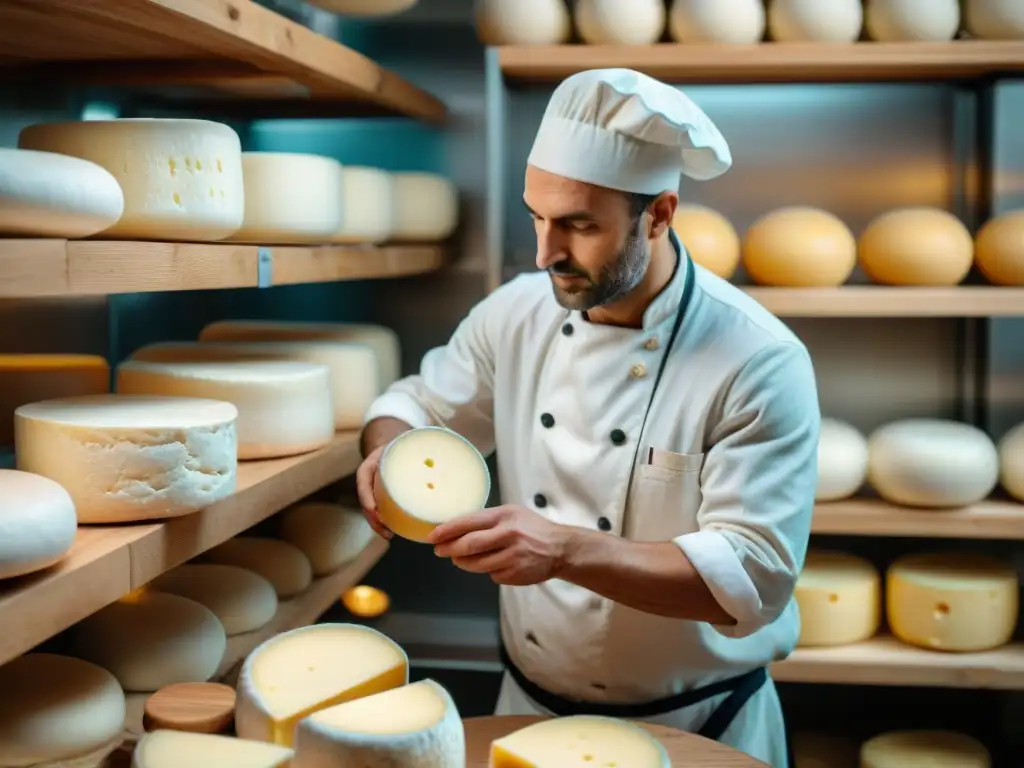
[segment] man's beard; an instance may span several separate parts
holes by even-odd
[[[549,274],[584,278],[588,283],[578,288],[562,288],[552,279],[552,286],[555,297],[560,306],[568,310],[584,311],[611,303],[633,291],[644,277],[650,260],[650,253],[645,239],[631,234],[626,240],[614,261],[602,268],[596,278],[567,260],[552,265],[548,270]]]

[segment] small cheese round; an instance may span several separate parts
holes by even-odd
[[[297,504],[281,513],[280,532],[281,538],[299,548],[310,559],[314,575],[319,577],[332,573],[353,560],[366,548],[375,535],[361,511],[348,509],[338,504],[324,502],[308,501]]]
[[[432,531],[441,523],[483,508],[490,494],[490,473],[483,456],[468,440],[451,430],[435,427],[425,427],[404,432],[392,441],[383,452],[374,490],[379,515],[383,523],[396,534],[412,541],[425,542]]]
[[[766,27],[766,17],[763,0],[673,0],[669,17],[669,29],[672,37],[676,42],[689,43],[755,44],[763,39]]]
[[[999,469],[998,453],[992,440],[981,430],[968,424],[947,420],[918,418],[896,421],[878,428],[869,438],[868,481],[883,498],[891,503],[914,507],[933,508],[961,507],[979,502],[991,493],[998,481]]]
[[[276,591],[270,581],[253,571],[236,566],[210,563],[189,563],[177,567],[159,576],[147,585],[149,589],[190,599],[207,607],[218,618],[228,636],[254,631],[266,625],[276,614],[278,603]]]
[[[965,0],[965,8],[964,19],[967,30],[974,37],[991,40],[1024,40],[1024,7],[1019,0]]]
[[[673,218],[672,227],[687,250],[694,262],[722,278],[727,280],[731,278],[739,265],[740,257],[740,239],[735,229],[729,221],[718,212],[706,207],[697,205],[680,205]]]
[[[117,391],[122,394],[205,398],[232,403],[237,409],[238,459],[243,460],[274,458],[308,453],[329,444],[335,435],[334,414],[328,368],[312,363],[275,360],[178,363],[145,362],[133,360],[122,364],[117,370]]]
[[[298,548],[288,542],[262,537],[239,536],[226,541],[203,554],[200,558],[206,562],[237,566],[257,573],[272,584],[279,598],[286,599],[305,591],[312,582],[313,573],[309,558]]]
[[[154,692],[165,686],[183,682],[206,682],[216,673],[226,651],[226,635],[222,625],[213,612],[199,603],[180,596],[143,589],[134,592],[74,625],[70,630],[69,643],[74,654],[108,670],[117,678],[124,690],[134,692]]]
[[[818,451],[818,482],[814,500],[825,502],[838,500],[850,497],[860,489],[866,480],[869,460],[867,439],[853,426],[845,422],[829,418],[822,418],[821,422]]]
[[[1016,210],[992,218],[983,225],[976,235],[974,261],[978,268],[989,281],[997,285],[1014,286],[1024,286],[1024,210]]]
[[[156,730],[142,735],[132,752],[132,768],[288,768],[293,765],[294,752],[288,748],[216,734],[194,733],[171,730]]]
[[[1024,503],[1024,423],[1020,423],[1007,432],[1000,441],[997,448],[1000,462],[1000,483],[1010,496]]]
[[[83,756],[108,744],[122,733],[126,714],[125,695],[115,677],[103,668],[79,659],[46,653],[29,653],[0,666],[0,765],[11,767],[34,766],[54,761]]]
[[[754,282],[763,285],[782,287],[829,287],[841,285],[848,279],[856,264],[856,239],[848,227],[833,214],[818,209],[802,207],[786,207],[770,212],[754,222],[748,230],[743,241],[742,255],[744,267]]]
[[[858,260],[862,269],[876,283],[907,286],[955,286],[967,276],[972,264],[974,247],[972,235],[958,218],[947,212],[936,208],[913,207],[890,211],[872,220],[862,233],[858,245]]]
[[[371,167],[343,166],[341,172],[341,221],[339,227],[329,238],[330,242],[343,244],[380,243],[389,239],[393,230],[395,198],[393,176],[385,171]]]
[[[394,220],[390,239],[397,242],[435,242],[445,240],[456,230],[459,217],[457,192],[453,183],[444,177],[432,174],[410,172],[393,174]]]
[[[839,552],[810,550],[796,585],[794,595],[799,609],[801,626],[798,646],[838,646],[866,640],[876,634],[880,626],[882,584],[881,575],[872,563],[860,557]]]
[[[777,42],[810,42],[853,43],[860,36],[863,20],[862,0],[770,0],[767,25],[771,39]]]
[[[618,766],[625,768],[670,768],[671,762],[663,745],[645,730],[626,720],[600,716],[579,715],[545,719],[491,742],[491,766],[536,766],[540,768],[560,768],[571,765]]]
[[[954,732],[934,730],[900,731],[884,733],[864,742],[860,752],[860,768],[991,768],[991,758],[986,748],[978,741],[964,734]]]
[[[32,573],[49,567],[60,561],[72,546],[77,532],[77,520],[74,503],[66,490],[56,482],[46,477],[21,471],[0,469],[0,580]]]
[[[955,37],[960,27],[960,8],[958,0],[867,0],[865,10],[865,29],[872,40],[884,42],[923,41],[941,42],[948,41]]]
[[[420,0],[312,0],[315,4],[340,15],[365,18],[378,18],[395,15],[406,11],[416,5]]]
[[[513,45],[552,45],[568,42],[572,31],[571,17],[564,0],[475,0],[475,24],[480,41],[486,46]]]
[[[649,45],[657,42],[664,33],[666,25],[666,10],[663,0],[577,0],[574,11],[575,27],[581,39],[587,44],[630,45]]]
[[[79,523],[119,523],[180,516],[195,512],[231,495],[235,491],[237,460],[236,408],[231,403],[193,398],[101,395],[34,402],[15,411],[16,468],[51,478],[67,489],[74,501]]]
[[[792,735],[792,746],[795,763],[791,768],[858,768],[859,752],[859,744],[851,739],[830,734],[801,731]]]

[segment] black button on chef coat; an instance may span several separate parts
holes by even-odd
[[[561,330],[564,335],[568,336],[572,335],[574,331],[574,326],[570,323],[566,322],[562,327]]]
[[[598,519],[597,523],[599,530],[606,532],[611,530],[612,526],[611,521],[607,518],[602,516]]]
[[[534,502],[535,506],[539,508],[543,508],[547,506],[547,499],[543,494],[539,493],[534,496]]]
[[[620,429],[614,429],[610,434],[611,441],[614,445],[619,446],[626,442],[626,436],[624,432]]]
[[[549,413],[543,413],[540,417],[540,421],[543,427],[550,428],[554,426],[555,422],[554,417]]]

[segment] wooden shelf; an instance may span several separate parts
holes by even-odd
[[[783,317],[977,317],[1024,316],[1024,288],[993,286],[960,286],[947,288],[876,286],[843,286],[835,288],[769,288],[744,286],[745,291],[773,313]]]
[[[194,514],[162,522],[120,526],[81,526],[69,556],[49,570],[0,584],[0,664],[13,659],[163,573],[238,534],[327,485],[353,473],[359,464],[358,432],[339,433],[330,445],[313,453],[282,459],[239,463],[236,494]]]
[[[811,533],[820,534],[891,537],[1024,540],[1024,504],[1003,500],[989,500],[966,508],[925,510],[902,507],[873,499],[852,499],[840,501],[815,504]]]
[[[41,239],[0,239],[0,298],[16,298],[260,287],[307,283],[410,276],[438,270],[445,262],[445,249],[439,245],[328,246],[260,246],[219,243],[190,243]]]
[[[557,81],[583,70],[602,68],[630,68],[673,83],[837,82],[968,79],[1024,71],[1024,43],[1013,41],[988,41],[960,40],[944,43],[883,43],[865,42],[849,44],[799,43],[764,43],[753,45],[691,44],[659,44],[647,46],[579,45],[535,46],[504,46],[497,49],[501,69],[507,79],[540,82]]]

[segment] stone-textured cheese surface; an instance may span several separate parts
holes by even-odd
[[[134,748],[132,768],[290,768],[293,751],[279,746],[225,736],[165,730],[158,730],[144,734]]]
[[[763,0],[672,0],[669,21],[669,29],[672,37],[676,42],[691,43],[755,44],[762,40],[766,27],[766,15]]]
[[[639,727],[627,721],[597,716],[574,716],[549,719],[519,730],[492,743],[490,768],[587,768],[610,765],[633,768],[670,768],[669,757],[663,746],[655,738]]]
[[[578,0],[574,7],[574,20],[576,29],[581,39],[588,44],[648,45],[657,42],[663,35],[666,25],[666,9],[663,0]]]
[[[266,625],[275,615],[278,605],[277,595],[273,586],[267,579],[255,572],[241,567],[211,563],[188,563],[177,567],[159,576],[147,585],[149,589],[168,594],[174,594],[204,605],[218,618],[228,636],[254,631]]]
[[[394,208],[395,202],[392,175],[384,170],[369,167],[343,166],[341,174],[341,222],[330,238],[331,242],[343,244],[380,243],[390,238],[394,223]]]
[[[44,475],[60,483],[74,499],[79,523],[117,523],[173,517],[195,512],[234,493],[237,463],[236,408],[229,403],[204,399],[107,395],[35,402],[21,407],[15,413],[17,469]]]
[[[829,287],[841,285],[849,278],[856,264],[856,239],[846,224],[833,214],[819,209],[800,207],[785,207],[766,214],[753,223],[747,231],[742,244],[742,258],[745,269],[753,281],[760,285],[779,287]]]
[[[964,224],[952,214],[936,208],[911,207],[890,211],[872,220],[861,234],[858,245],[858,261],[865,273],[876,283],[905,286],[955,286],[967,276],[973,262],[974,240]]]
[[[695,205],[683,205],[678,208],[672,222],[672,227],[695,262],[724,279],[730,279],[734,274],[740,262],[740,239],[735,229],[729,221],[719,213],[707,207]]]
[[[878,571],[868,560],[852,555],[832,551],[810,550],[795,588],[795,597],[800,613],[801,629],[798,646],[836,646],[862,641],[876,634],[880,625],[881,613],[882,581]]]
[[[459,222],[458,197],[456,187],[450,180],[434,174],[405,172],[393,174],[394,218],[391,239],[400,242],[437,242],[445,239],[453,233]]]
[[[486,46],[511,45],[552,45],[567,42],[571,35],[572,28],[570,15],[564,0],[478,0],[475,4],[475,23],[479,39]]]
[[[281,514],[280,537],[303,551],[311,562],[314,575],[323,576],[334,572],[357,557],[369,544],[375,535],[361,510],[346,508],[338,504],[314,501],[298,503]]]
[[[1007,493],[1019,501],[1024,502],[1024,421],[1007,432],[999,442],[998,451],[1000,462],[1000,483]]]
[[[15,470],[0,470],[0,580],[32,573],[46,568],[60,561],[72,546],[77,532],[77,521],[74,503],[66,490],[53,480],[39,475]]]
[[[817,42],[852,43],[859,37],[863,22],[863,12],[861,0],[769,0],[767,24],[770,38],[777,42]]]
[[[962,733],[935,730],[899,731],[880,734],[861,745],[860,768],[991,768],[991,757],[985,746],[975,739]]]
[[[228,540],[201,555],[200,559],[206,562],[237,566],[255,572],[270,582],[279,598],[287,599],[304,591],[312,583],[312,569],[310,561],[300,549],[287,542],[272,538],[252,536],[239,536]]]
[[[856,493],[864,483],[867,475],[869,458],[867,439],[853,426],[845,422],[829,418],[821,418],[818,454],[818,480],[815,496],[816,501],[833,501],[846,498]]]
[[[994,217],[985,223],[978,232],[975,239],[975,264],[988,280],[994,284],[1010,286],[1024,286],[1024,210],[1016,210]]]

